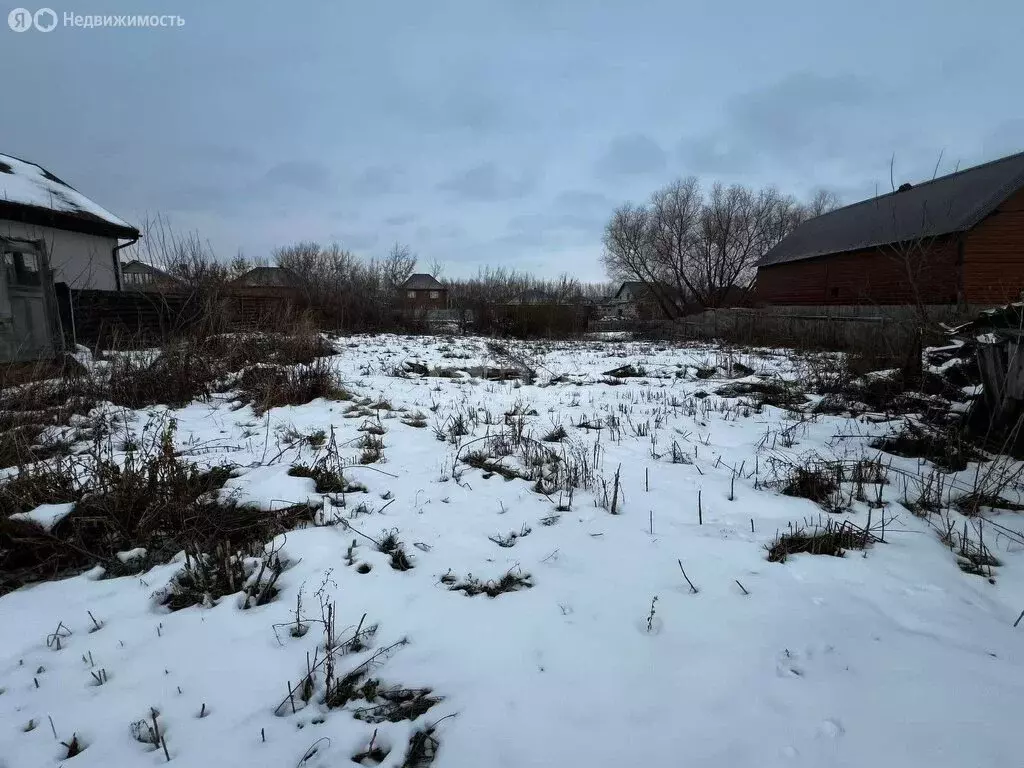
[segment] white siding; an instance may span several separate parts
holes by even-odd
[[[77,289],[116,290],[118,285],[113,250],[118,243],[116,239],[24,224],[7,220],[0,220],[0,235],[13,238],[45,241],[55,282],[64,282]]]

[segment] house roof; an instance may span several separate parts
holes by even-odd
[[[625,281],[621,285],[613,298],[620,299],[624,291],[628,289],[634,298],[643,299],[654,299],[654,292],[649,284],[641,281]],[[661,286],[662,294],[673,299],[678,298],[679,292],[675,287],[662,283]]]
[[[8,155],[0,154],[0,219],[19,221],[28,224],[123,239],[135,239],[139,237],[138,230],[90,200],[41,166]]]
[[[301,282],[297,275],[291,270],[287,268],[274,266],[257,266],[244,273],[233,281],[235,285],[247,287],[298,287]]]
[[[899,190],[850,205],[808,220],[762,257],[759,268],[825,255],[967,231],[975,226],[1011,195],[1024,188],[1024,152],[1009,156],[912,186],[904,185]]]
[[[150,274],[168,277],[171,277],[167,272],[151,264],[137,259],[122,263],[122,272],[134,272],[144,274]]]
[[[423,273],[417,273],[410,276],[399,288],[406,290],[439,290],[445,287],[431,275]]]
[[[624,281],[621,285],[615,295],[615,298],[619,298],[624,291],[628,290],[632,293],[637,293],[645,292],[649,290],[646,284],[640,281]]]

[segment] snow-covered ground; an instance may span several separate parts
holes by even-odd
[[[990,578],[964,573],[931,524],[904,508],[901,481],[875,487],[838,516],[874,529],[886,519],[885,541],[840,558],[803,554],[769,563],[766,548],[781,533],[831,516],[812,501],[780,494],[772,468],[813,454],[848,461],[878,455],[866,443],[892,426],[865,418],[799,414],[713,394],[726,383],[758,381],[758,374],[798,377],[800,365],[782,352],[732,355],[712,347],[676,347],[615,339],[511,346],[539,365],[536,383],[391,374],[407,360],[468,370],[494,361],[481,338],[340,337],[332,363],[353,394],[374,400],[373,416],[350,416],[351,403],[316,401],[258,416],[226,395],[174,410],[176,444],[191,460],[239,467],[221,493],[264,508],[307,502],[323,506],[320,525],[295,530],[269,544],[287,561],[274,602],[242,611],[240,595],[170,613],[154,599],[183,566],[182,559],[131,577],[103,578],[100,571],[25,587],[0,598],[0,768],[161,765],[192,766],[345,766],[373,745],[384,766],[406,766],[410,736],[431,726],[439,744],[434,765],[442,768],[681,766],[927,766],[931,768],[1021,765],[1016,727],[1024,691],[1024,625],[1012,626],[1024,605],[1024,560],[1010,537],[986,530],[987,542],[1001,562]],[[304,703],[299,684],[325,651],[320,605],[333,605],[338,637],[376,624],[366,648],[337,657],[338,678],[365,663],[382,685],[429,690],[440,700],[412,721],[370,722],[362,699],[329,709],[318,690]],[[462,458],[519,427],[538,440],[561,424],[568,437],[546,445],[591,467],[592,481],[572,495],[537,493],[534,483],[467,466]],[[333,430],[342,455],[357,459],[361,425],[380,420],[384,459],[344,473],[368,489],[338,497],[316,494],[313,479],[288,475],[291,464],[313,462],[325,450],[293,438]],[[490,598],[449,589],[466,579],[497,580],[510,573],[533,585]],[[375,545],[393,530],[413,568],[396,571]],[[166,408],[127,414],[127,428],[138,434]],[[885,458],[905,478],[929,471],[917,459]],[[631,362],[647,374],[611,382],[601,373]],[[148,738],[155,709],[167,753]],[[1001,525],[1018,530],[1016,513],[992,513]],[[460,418],[469,434],[437,438]],[[949,479],[970,489],[976,466]],[[65,760],[73,733],[85,750]],[[977,523],[947,511],[957,526]],[[421,412],[427,427],[408,425]]]

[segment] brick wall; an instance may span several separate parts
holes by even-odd
[[[415,290],[401,289],[399,295],[399,304],[404,310],[446,309],[448,307],[447,290],[442,289],[424,290]],[[431,293],[436,293],[437,297],[431,297]]]

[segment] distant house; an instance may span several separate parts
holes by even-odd
[[[412,275],[398,287],[399,301],[402,306],[410,310],[446,309],[448,304],[448,289],[432,276],[424,273],[417,273]]]
[[[1024,288],[1024,152],[914,185],[904,184],[897,191],[837,209],[803,223],[761,259],[758,269],[756,295],[758,302],[778,305],[941,304],[989,306],[1019,299]]]
[[[148,263],[137,260],[132,260],[121,265],[122,283],[125,290],[171,290],[182,287],[182,282],[164,271]]]
[[[621,285],[615,295],[606,305],[606,311],[610,311],[613,316],[626,320],[649,320],[665,316],[659,297],[659,293],[647,283],[639,281],[625,281]],[[669,303],[673,306],[679,306],[675,298],[679,293],[671,286],[663,285],[659,288],[661,301]]]
[[[0,236],[9,240],[44,243],[54,283],[63,283],[73,289],[121,290],[122,285],[118,250],[140,238],[138,230],[90,200],[41,166],[11,156],[0,154]]]
[[[301,278],[288,268],[272,266],[258,266],[251,269],[232,281],[231,286],[241,288],[298,288],[302,286]]]

